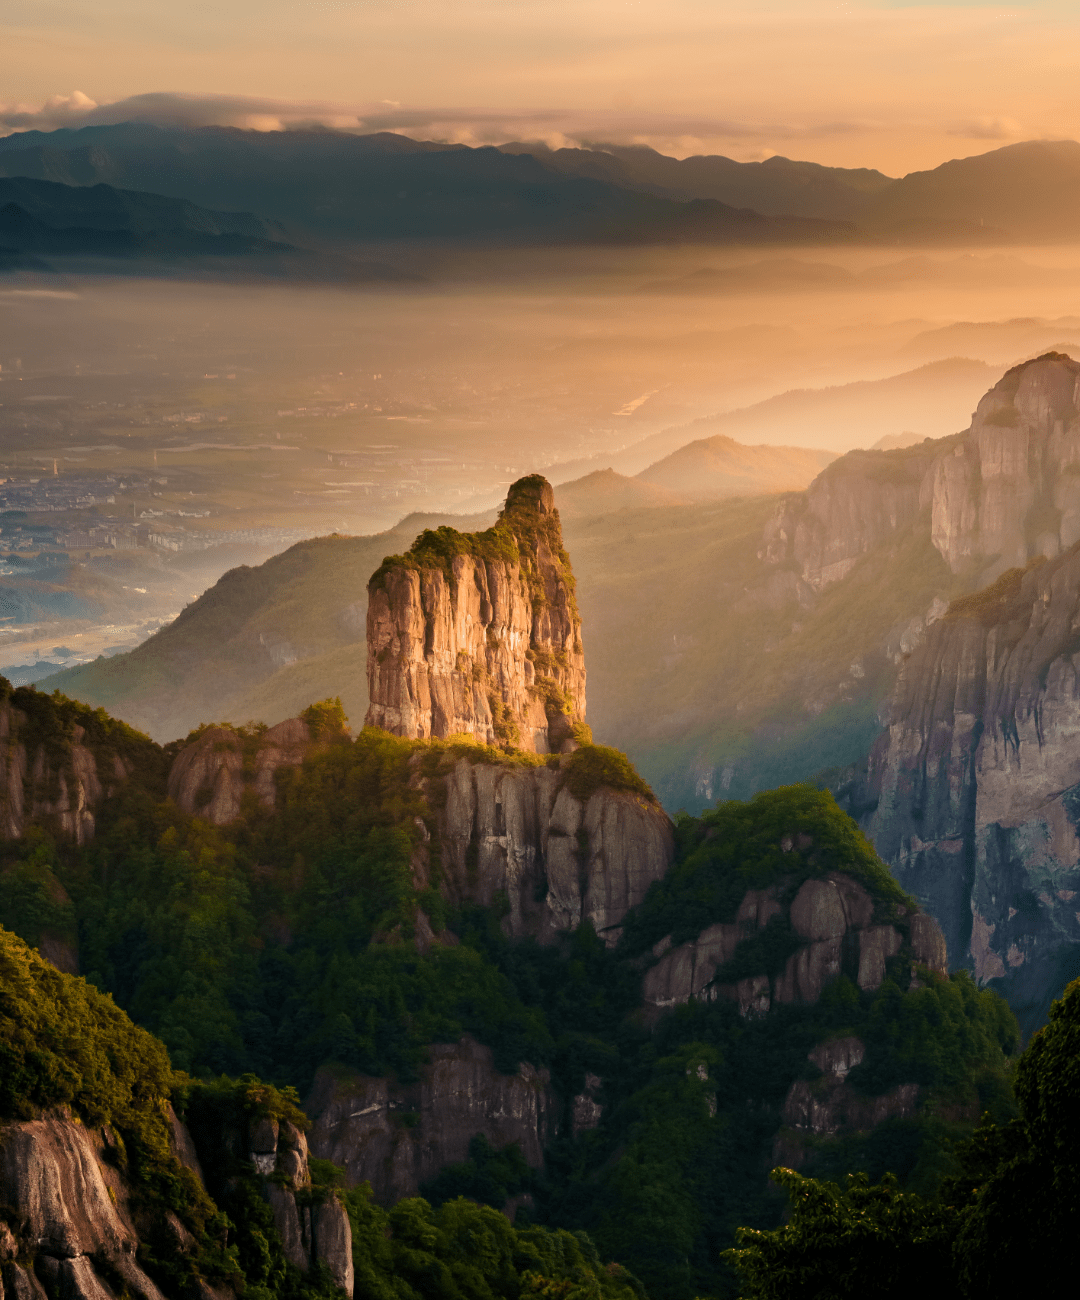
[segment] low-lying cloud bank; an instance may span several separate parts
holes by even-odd
[[[243,95],[154,92],[99,104],[81,91],[52,97],[39,107],[0,103],[0,135],[16,132],[136,122],[175,127],[219,126],[265,131],[320,128],[364,133],[397,132],[419,138],[478,146],[518,140],[542,142],[552,148],[582,146],[597,142],[646,145],[673,156],[733,152],[744,160],[762,159],[774,153],[771,143],[816,140],[895,129],[895,125],[860,119],[768,121],[738,120],[697,115],[562,109],[502,110],[478,107],[410,106],[391,101],[350,105],[326,101],[296,101]],[[1015,137],[1020,125],[999,120],[957,124],[954,133],[1004,141]]]

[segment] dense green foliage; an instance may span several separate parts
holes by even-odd
[[[87,981],[57,971],[12,934],[0,928],[0,1119],[31,1119],[44,1110],[65,1107],[78,1119],[112,1131],[112,1158],[130,1183],[133,1204],[147,1225],[140,1258],[150,1272],[170,1294],[186,1294],[196,1275],[213,1280],[242,1280],[235,1249],[225,1241],[231,1226],[171,1150],[168,1108],[174,1077],[164,1047]],[[179,1253],[164,1220],[169,1213],[176,1216],[191,1235],[191,1248]]]
[[[1010,1296],[1037,1277],[1039,1295],[1055,1297],[1075,1294],[1072,1235],[1080,1193],[1080,983],[1074,981],[1051,1009],[1049,1025],[1037,1033],[1017,1064],[1015,1089],[1020,1115],[1005,1125],[995,1124],[988,1114],[973,1135],[954,1150],[952,1175],[944,1180],[936,1203],[902,1191],[891,1173],[871,1187],[865,1175],[849,1179],[845,1188],[778,1168],[772,1177],[789,1191],[793,1208],[787,1225],[770,1231],[740,1230],[738,1248],[728,1253],[741,1276],[745,1300],[789,1300],[825,1296],[841,1300],[909,1295],[920,1290],[971,1298]]]
[[[618,1264],[603,1265],[591,1241],[581,1232],[513,1227],[497,1210],[462,1199],[451,1199],[436,1209],[420,1197],[403,1200],[388,1211],[373,1204],[366,1187],[345,1196],[353,1229],[356,1270],[355,1295],[361,1300],[520,1300],[534,1296],[562,1300],[644,1300],[644,1292],[634,1277]]]
[[[290,1261],[242,1139],[252,1123],[266,1117],[306,1127],[294,1090],[276,1088],[256,1078],[199,1080],[173,1075],[163,1046],[84,980],[60,973],[6,931],[0,929],[0,1119],[26,1118],[63,1105],[87,1123],[112,1128],[115,1160],[129,1180],[135,1206],[145,1211],[140,1259],[171,1296],[194,1295],[197,1276],[232,1284],[248,1300],[332,1300],[341,1295],[323,1266],[304,1276]],[[587,1300],[643,1300],[641,1285],[620,1265],[603,1266],[591,1242],[581,1233],[512,1227],[503,1215],[467,1200],[449,1198],[437,1211],[418,1197],[388,1211],[373,1205],[366,1186],[343,1195],[353,1224],[357,1294],[372,1300],[511,1300],[539,1294]],[[212,1200],[170,1151],[168,1105],[171,1100],[195,1137]],[[529,1175],[518,1156],[474,1144],[474,1154],[484,1165],[520,1182]],[[337,1194],[338,1170],[312,1160],[313,1186],[297,1193],[310,1201]],[[193,1236],[181,1251],[164,1222],[165,1214],[175,1214]]]
[[[618,752],[587,744],[569,756],[522,755],[459,742],[415,742],[368,730],[350,742],[330,701],[309,717],[326,743],[299,768],[279,771],[274,812],[245,794],[239,821],[219,829],[165,801],[153,768],[102,807],[95,839],[83,849],[38,833],[3,850],[0,919],[33,940],[77,931],[80,964],[90,981],[165,1042],[175,1066],[204,1082],[178,1100],[196,1110],[237,1102],[212,1095],[207,1079],[250,1074],[305,1093],[320,1065],[412,1081],[423,1067],[429,1045],[471,1034],[492,1048],[497,1067],[511,1073],[522,1060],[548,1071],[565,1108],[543,1170],[526,1170],[518,1153],[474,1142],[467,1160],[438,1174],[427,1189],[439,1215],[461,1195],[498,1207],[528,1193],[528,1216],[552,1228],[588,1232],[602,1254],[631,1268],[657,1300],[721,1293],[732,1285],[720,1255],[740,1226],[771,1229],[783,1207],[761,1174],[773,1142],[783,1140],[781,1109],[792,1082],[816,1078],[807,1053],[827,1036],[860,1035],[868,1050],[849,1083],[875,1096],[901,1083],[919,1083],[923,1104],[915,1117],[866,1136],[806,1145],[807,1169],[841,1179],[850,1170],[895,1171],[904,1189],[934,1200],[943,1176],[957,1173],[951,1146],[983,1108],[1008,1119],[1008,1057],[1015,1046],[1016,1027],[1000,999],[961,976],[912,978],[912,953],[905,940],[878,991],[862,992],[846,952],[843,971],[814,1006],[781,1005],[761,1019],[745,1019],[728,1000],[690,1002],[650,1025],[641,1015],[640,980],[658,938],[681,942],[720,920],[730,921],[747,889],[774,888],[785,902],[806,878],[840,870],[863,882],[879,917],[906,932],[909,901],[828,793],[797,786],[678,820],[676,864],[627,920],[621,946],[609,950],[588,924],[551,946],[508,939],[501,928],[506,906],[451,905],[443,886],[439,815],[454,764],[544,765],[581,799],[603,786],[651,797],[630,764]],[[235,1223],[233,1266],[272,1295],[298,1285],[260,1221],[254,1185],[236,1170],[222,1174],[215,1199]],[[783,917],[741,944],[719,981],[780,969],[795,940]],[[604,1104],[599,1128],[573,1134],[573,1097],[587,1091]],[[245,757],[259,735],[237,733]],[[416,946],[429,921],[437,939]],[[418,852],[426,874],[413,878]]]
[[[816,1300],[845,1297],[873,1300],[919,1294],[950,1294],[952,1215],[950,1210],[899,1190],[895,1177],[887,1174],[880,1184],[870,1186],[865,1175],[850,1175],[844,1188],[806,1178],[781,1168],[773,1173],[774,1180],[789,1191],[792,1203],[791,1219],[783,1229],[766,1232],[745,1229],[739,1232],[740,1248],[730,1254],[743,1279],[741,1294],[746,1300]]]
[[[6,930],[0,930],[0,1115],[24,1118],[49,1105],[68,1105],[92,1123],[149,1131],[161,1129],[160,1100],[168,1094],[172,1072],[164,1047],[89,982],[62,974]]]

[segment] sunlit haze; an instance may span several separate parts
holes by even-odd
[[[263,129],[316,120],[350,129],[398,129],[423,138],[497,143],[508,139],[639,142],[679,156],[709,152],[752,161],[772,154],[899,175],[1015,140],[1070,138],[1080,131],[1074,72],[1080,17],[1068,0],[1021,0],[1007,4],[922,4],[776,0],[751,6],[718,0],[468,0],[449,5],[429,0],[231,0],[216,5],[178,6],[159,0],[8,1],[0,21],[4,76],[0,122],[7,130],[132,119],[227,123]]]

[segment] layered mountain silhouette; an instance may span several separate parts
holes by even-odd
[[[464,238],[646,243],[655,242],[754,243],[822,242],[851,237],[847,224],[797,216],[772,218],[707,197],[662,196],[607,180],[567,174],[529,155],[514,156],[495,149],[432,144],[389,133],[365,136],[323,131],[264,133],[223,128],[171,129],[127,124],[12,136],[0,142],[0,174],[85,186],[102,183],[160,194],[215,208],[252,210],[287,225],[293,236],[347,239]]]
[[[92,269],[95,262],[105,259],[110,270],[125,262],[140,270],[149,262],[159,274],[163,263],[203,264],[215,274],[340,281],[405,280],[416,278],[380,264],[300,248],[282,238],[281,228],[248,212],[222,212],[203,208],[186,201],[143,192],[119,189],[101,182],[87,187],[18,177],[0,179],[0,256],[9,268],[50,269],[41,257],[62,259],[60,265],[70,267],[71,259],[78,259],[75,269]]]
[[[258,132],[216,127],[171,128],[127,123],[53,131],[17,133],[0,140],[0,173],[87,187],[101,183],[185,200],[210,209],[252,210],[288,226],[291,235],[346,239],[472,238],[528,241],[539,236],[569,242],[819,243],[863,239],[911,243],[1034,241],[1075,237],[1080,221],[1080,144],[1069,140],[1020,143],[896,179],[870,169],[831,168],[782,158],[745,164],[720,156],[673,159],[646,148],[613,146],[554,150],[532,143],[477,148],[423,141],[392,133],[360,135],[327,131]]]

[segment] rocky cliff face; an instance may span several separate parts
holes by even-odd
[[[354,1275],[351,1229],[345,1208],[330,1191],[319,1198],[311,1196],[308,1144],[305,1134],[290,1121],[264,1116],[230,1122],[195,1125],[193,1133],[192,1155],[204,1148],[204,1161],[221,1167],[223,1155],[229,1161],[247,1162],[258,1177],[261,1193],[269,1205],[288,1261],[304,1274],[320,1263],[327,1268],[336,1285],[352,1296]]]
[[[888,731],[838,792],[900,880],[942,923],[952,964],[970,963],[981,981],[995,980],[1028,1030],[1037,1024],[1072,969],[1080,940],[1080,690],[1080,545],[1055,560],[1006,574],[990,588],[957,602],[906,661],[887,711]]]
[[[42,824],[60,836],[82,844],[93,837],[96,811],[104,797],[111,795],[131,774],[132,764],[121,752],[106,752],[88,742],[86,729],[73,719],[49,718],[51,725],[46,732],[18,705],[19,695],[15,693],[6,697],[0,693],[0,840],[20,838],[30,823]]]
[[[166,1300],[135,1259],[139,1240],[125,1182],[107,1158],[105,1137],[75,1122],[65,1112],[55,1112],[35,1121],[0,1125],[0,1200],[8,1211],[7,1221],[0,1228],[0,1255],[5,1293],[18,1298],[47,1296],[53,1300],[111,1300],[119,1287],[140,1300]]]
[[[169,771],[166,793],[184,810],[222,826],[235,821],[240,815],[245,794],[249,793],[263,808],[274,810],[276,795],[274,775],[279,768],[298,767],[318,747],[309,725],[301,718],[292,718],[260,733],[249,735],[227,727],[208,727],[178,753]]]
[[[846,972],[866,991],[877,989],[885,978],[886,962],[906,948],[913,964],[947,974],[945,941],[933,917],[922,913],[902,916],[896,923],[875,924],[875,903],[859,882],[834,871],[824,877],[805,880],[787,903],[782,901],[791,892],[785,881],[765,890],[751,890],[744,896],[733,923],[711,925],[691,941],[672,948],[669,938],[661,940],[652,950],[656,961],[644,974],[642,991],[644,1002],[655,1014],[693,998],[725,998],[736,1002],[743,1017],[765,1016],[774,1005],[817,1002],[827,982]],[[776,969],[752,971],[737,979],[725,980],[725,968],[732,970],[740,946],[777,923],[790,927],[793,950]]]
[[[558,1103],[551,1091],[548,1072],[522,1063],[514,1075],[501,1074],[494,1066],[491,1050],[466,1037],[459,1044],[431,1046],[429,1060],[415,1084],[404,1085],[387,1078],[374,1078],[324,1069],[317,1078],[306,1107],[314,1119],[311,1140],[313,1153],[344,1167],[350,1186],[369,1180],[377,1199],[386,1203],[414,1194],[446,1164],[466,1160],[471,1139],[480,1133],[498,1148],[516,1142],[527,1163],[536,1168],[542,1167],[544,1147],[557,1131]]]
[[[0,1124],[0,1201],[7,1215],[0,1223],[0,1297],[44,1297],[48,1300],[110,1300],[119,1295],[144,1300],[168,1300],[139,1264],[141,1216],[115,1159],[115,1139],[108,1128],[97,1132],[77,1122],[65,1111],[55,1111],[32,1121]],[[310,1189],[306,1138],[293,1124],[266,1119],[215,1133],[215,1159],[223,1149],[254,1166],[289,1261],[304,1273],[320,1262],[327,1267],[336,1284],[351,1296],[353,1284],[351,1231],[345,1209],[331,1193],[321,1200],[299,1194]],[[185,1126],[172,1116],[174,1149],[181,1161],[204,1182],[197,1148]],[[179,1218],[168,1216],[175,1247],[183,1251],[191,1241]],[[202,1300],[226,1300],[233,1291],[218,1291],[198,1278]]]
[[[839,1137],[870,1130],[888,1120],[911,1118],[919,1102],[920,1086],[915,1083],[900,1084],[880,1096],[864,1096],[856,1092],[848,1081],[849,1072],[865,1060],[865,1044],[855,1035],[828,1040],[816,1046],[808,1055],[809,1062],[821,1073],[813,1080],[796,1080],[789,1089],[782,1108],[782,1127],[774,1140],[772,1159],[774,1164],[797,1168],[803,1164],[816,1139]]]
[[[48,697],[28,690],[14,693],[0,676],[0,840],[18,840],[30,823],[38,823],[62,838],[84,844],[94,836],[95,816],[102,799],[110,797],[134,773],[134,755],[123,753],[123,746],[100,744],[77,719],[77,714],[91,712],[79,706],[65,712],[58,709]],[[24,702],[32,711],[19,707]]]
[[[805,492],[784,499],[766,528],[758,555],[769,564],[795,566],[815,593],[845,578],[862,556],[912,524],[920,513],[923,483],[942,442],[930,443],[890,452],[851,452],[825,469]]]
[[[537,475],[514,483],[495,528],[481,534],[461,535],[448,528],[422,534],[408,555],[388,558],[369,583],[367,616],[369,709],[365,723],[399,735],[420,738],[468,734],[487,744],[506,744],[536,752],[558,752],[572,742],[573,727],[585,714],[585,674],[580,622],[573,594],[573,580],[550,485]]]
[[[1010,370],[981,401],[966,433],[892,452],[854,452],[826,468],[805,493],[784,500],[766,530],[760,556],[771,563],[795,563],[806,582],[819,591],[845,577],[863,554],[918,520],[953,573],[981,585],[1040,554],[1052,558],[1080,539],[1080,364],[1061,354],[1051,353]]]
[[[663,877],[674,857],[672,824],[659,805],[634,793],[601,787],[583,801],[572,794],[559,767],[519,767],[476,762],[461,758],[444,778],[424,781],[438,829],[442,892],[454,903],[469,901],[490,905],[501,895],[509,905],[504,927],[512,937],[532,936],[544,943],[588,920],[610,946],[619,940],[619,924],[629,908],[642,901],[651,883]],[[418,855],[413,869],[425,884],[431,854],[429,844]]]

